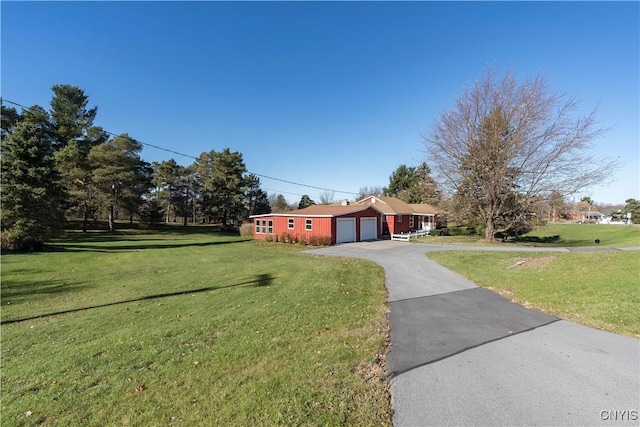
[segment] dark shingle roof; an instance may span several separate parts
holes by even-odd
[[[387,214],[410,214],[414,213],[412,208],[407,204],[399,199],[393,197],[375,196],[371,196],[357,202],[355,203],[360,205],[369,204],[378,208],[382,213]]]
[[[443,214],[445,212],[428,204],[408,204],[395,197],[375,196],[375,202],[373,202],[373,196],[348,205],[344,205],[338,203],[327,205],[312,205],[302,209],[269,214],[253,215],[250,218],[272,216],[287,216],[324,217],[335,217],[349,214],[359,212],[371,207],[383,214],[394,215],[432,215]]]
[[[370,205],[356,204],[351,204],[346,206],[338,205],[312,205],[305,208],[290,211],[259,215],[252,215],[251,218],[257,217],[276,216],[294,216],[317,217],[334,217],[359,212],[367,209]],[[379,210],[377,206],[373,206],[373,208]]]
[[[409,204],[409,206],[413,209],[416,214],[433,215],[437,215],[446,213],[442,210],[425,203],[420,203],[422,204]]]

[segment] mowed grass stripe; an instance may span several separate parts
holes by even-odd
[[[637,312],[640,305],[640,251],[623,251],[580,253],[527,253],[454,251],[428,253],[430,258],[468,278],[478,285],[492,289],[514,302],[575,322],[616,333],[640,337],[640,317]]]
[[[2,425],[171,425],[236,425],[259,424],[390,425],[391,415],[387,384],[375,375],[371,380],[365,373],[379,371],[379,354],[385,352],[385,291],[383,269],[366,261],[315,257],[298,253],[299,248],[207,234],[179,235],[156,233],[129,236],[122,240],[92,236],[83,244],[82,236],[72,236],[66,251],[2,256],[2,321],[72,309],[76,312],[2,325]],[[161,294],[172,294],[156,298],[147,297]]]

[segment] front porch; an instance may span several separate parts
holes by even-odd
[[[422,236],[426,236],[430,234],[430,229],[421,229],[417,230],[411,231],[407,233],[391,234],[391,240],[406,241],[408,242],[411,238],[421,237]]]

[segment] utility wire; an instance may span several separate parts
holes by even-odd
[[[358,195],[359,193],[350,192],[342,191],[331,189],[320,187],[313,186],[294,182],[278,178],[271,177],[253,172],[254,175],[265,178],[283,182],[291,184],[319,190],[337,193],[345,194]]]
[[[359,195],[359,193],[350,192],[315,186],[310,185],[265,175],[249,171],[248,173],[264,178],[304,187],[319,190],[343,194]],[[197,157],[187,154],[182,153],[169,149],[152,144],[143,142],[139,140],[129,137],[131,141],[140,143],[142,145],[154,148],[163,151],[197,160]],[[33,107],[27,107],[21,104],[2,98],[1,101],[4,102],[21,107],[23,109],[32,110]],[[121,135],[102,129],[105,133],[111,136],[117,137]]]

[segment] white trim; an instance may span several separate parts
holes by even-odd
[[[409,239],[417,237],[430,235],[430,231],[428,230],[416,230],[418,231],[413,231],[409,233],[392,234],[391,236],[391,240],[407,241],[407,242],[411,240]]]
[[[309,218],[305,219],[305,231],[313,231],[313,220],[312,218]]]
[[[378,199],[377,200],[375,195],[371,195],[364,198],[355,202],[356,204],[360,204],[367,200],[372,199],[372,202],[370,203],[374,204],[378,202],[380,202],[384,203],[382,200]]]
[[[292,230],[296,229],[295,228],[295,219],[293,218],[288,218],[287,227],[287,229]]]

